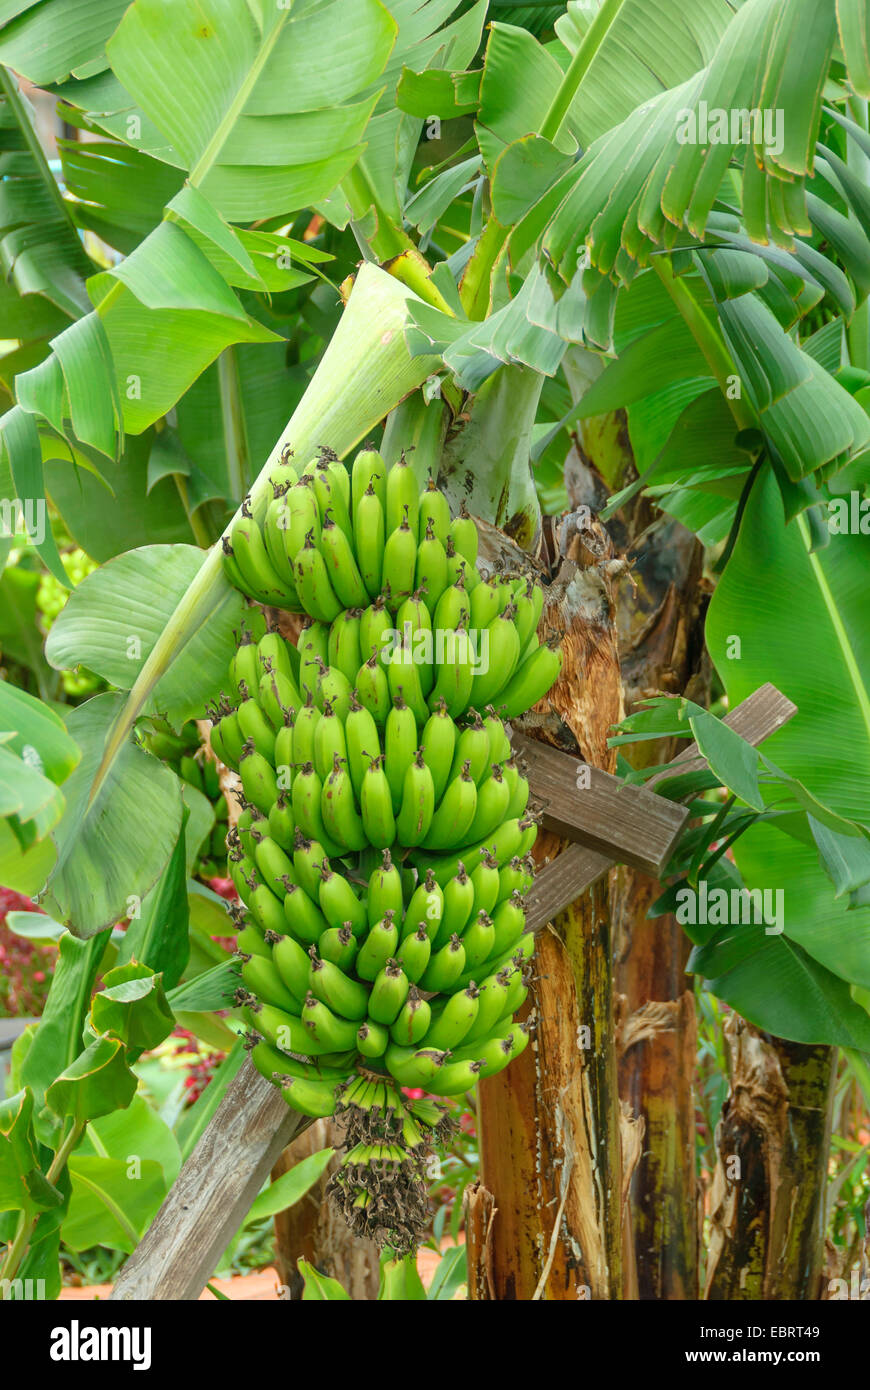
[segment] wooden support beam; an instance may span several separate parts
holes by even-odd
[[[660,874],[686,824],[688,813],[684,808],[638,786],[634,786],[563,751],[513,731],[512,748],[522,759],[533,795],[543,804],[543,825],[545,829],[640,870],[653,875]]]
[[[560,912],[564,910],[619,859],[625,861],[626,856],[609,856],[584,844],[573,844],[538,873],[527,899],[526,924],[538,933]],[[761,687],[726,716],[724,722],[755,748],[791,719],[798,708],[770,683]],[[646,785],[653,786],[666,779],[673,768],[682,773],[705,767],[706,763],[693,741],[668,764],[668,770],[654,775]],[[649,793],[650,799],[662,805],[673,805],[654,793]],[[567,756],[552,750],[560,758]],[[598,771],[599,778],[608,776]]]
[[[197,1300],[284,1148],[312,1122],[288,1107],[280,1090],[263,1077],[248,1060],[244,1062],[144,1237],[117,1278],[110,1298],[115,1301],[140,1300]]]

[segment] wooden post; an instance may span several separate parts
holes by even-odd
[[[128,1260],[114,1284],[112,1300],[196,1300],[214,1272],[215,1265],[242,1222],[283,1149],[311,1122],[288,1107],[280,1092],[246,1060],[232,1083],[141,1242]]]

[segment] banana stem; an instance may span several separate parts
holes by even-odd
[[[231,490],[230,496],[235,500],[241,500],[246,491],[250,470],[250,463],[245,435],[237,358],[233,347],[229,347],[220,354],[217,365],[223,432],[226,449],[227,465]]]
[[[541,136],[554,143],[557,138],[584,77],[601,46],[611,26],[621,10],[624,0],[604,0],[564,75],[539,131]]]

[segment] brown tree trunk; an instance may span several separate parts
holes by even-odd
[[[627,867],[617,871],[614,897],[615,983],[621,1017],[620,1096],[644,1125],[643,1151],[631,1182],[631,1213],[638,1298],[660,1300],[698,1297],[698,1226],[696,1208],[694,1073],[696,1061],[695,1007],[691,980],[684,972],[691,944],[672,915],[648,921],[647,911],[663,889],[660,883]],[[665,521],[645,543],[631,576],[635,587],[629,596],[625,579],[621,582],[617,612],[627,713],[653,693],[686,693],[706,704],[703,644],[702,550],[692,535],[675,523]],[[621,751],[634,766],[664,764],[678,751],[673,740],[628,746]],[[630,517],[631,536],[640,535],[648,523],[646,506],[637,506]]]
[[[528,1006],[537,1016],[535,1043],[507,1070],[480,1086],[481,1185],[470,1204],[469,1286],[473,1297],[518,1300],[622,1297],[623,1167],[611,983],[611,946],[607,879],[595,884],[539,938],[534,960],[535,982]],[[561,537],[567,558],[552,589],[540,630],[564,630],[564,671],[545,704],[523,723],[527,731],[576,752],[595,765],[612,770],[613,758],[606,745],[609,728],[621,716],[621,689],[606,566],[611,551],[603,529],[593,525],[581,536]],[[540,835],[534,853],[539,862],[559,852],[562,844],[552,836]]]
[[[694,997],[685,969],[690,944],[673,916],[647,921],[647,911],[663,889],[655,880],[625,866],[613,874],[614,985],[620,1026],[619,1087],[622,1102],[644,1131],[641,1153],[630,1182],[631,1233],[626,1243],[626,1296],[644,1299],[697,1298],[698,1226],[696,1211],[694,1080],[696,1043]],[[651,695],[684,693],[706,705],[710,670],[704,654],[703,617],[706,604],[702,547],[691,533],[636,495],[607,525],[615,547],[631,565],[612,580],[626,714]],[[584,422],[566,464],[565,477],[572,506],[599,510],[609,495],[637,478],[624,411]],[[666,741],[622,747],[623,756],[635,766],[661,765],[675,755],[676,744]]]
[[[825,1202],[835,1051],[827,1046],[805,1046],[770,1037],[732,1013],[724,1027],[730,1055],[730,1087],[716,1135],[718,1158],[711,1196],[711,1222],[706,1297],[711,1300],[813,1300],[819,1298],[824,1254]]]
[[[301,1201],[275,1217],[276,1265],[287,1299],[301,1300],[302,1282],[296,1263],[301,1257],[323,1273],[338,1280],[353,1300],[373,1300],[377,1298],[379,1279],[378,1250],[374,1243],[354,1236],[341,1215],[325,1195],[327,1179],[339,1164],[336,1157],[320,1180]],[[273,1182],[303,1159],[327,1146],[337,1147],[341,1136],[332,1121],[318,1120],[284,1151],[272,1172]]]

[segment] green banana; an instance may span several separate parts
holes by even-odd
[[[383,554],[382,587],[387,597],[387,603],[391,612],[395,612],[403,599],[411,595],[415,588],[415,575],[417,567],[417,547],[416,536],[409,525],[407,506],[403,520],[396,529],[388,530]],[[389,478],[388,474],[388,500],[389,496]]]
[[[341,1017],[313,993],[309,992],[303,1004],[301,1017],[304,1026],[316,1043],[330,1051],[341,1051],[355,1046],[358,1023]]]
[[[450,524],[450,534],[454,542],[456,549],[466,560],[470,569],[474,568],[477,560],[479,545],[479,539],[478,530],[463,501],[458,515]]]
[[[331,961],[346,973],[353,968],[358,949],[358,942],[349,923],[340,927],[330,927],[320,936],[317,947],[319,955],[325,960]]]
[[[400,697],[413,712],[416,722],[421,725],[426,722],[429,713],[420,679],[420,666],[415,660],[412,652],[397,648],[392,651],[386,665],[390,696],[394,705]]]
[[[357,668],[374,653],[380,658],[386,642],[387,636],[392,630],[392,619],[387,609],[386,598],[383,594],[379,594],[372,603],[363,609],[360,619],[360,660]]]
[[[514,855],[508,863],[499,869],[499,886],[495,906],[511,896],[515,892],[525,894],[534,881],[534,866],[531,860],[525,861]]]
[[[317,839],[307,837],[298,826],[295,832],[293,847],[293,860],[294,872],[293,881],[298,883],[315,903],[319,902],[320,889],[324,863],[328,866],[328,856],[323,846]]]
[[[475,656],[467,621],[462,620],[454,632],[446,634],[444,641],[443,660],[439,663],[435,683],[428,697],[428,708],[433,711],[441,699],[445,702],[448,714],[455,718],[464,712],[470,704],[473,689]]]
[[[288,595],[298,601],[291,564],[284,549],[284,534],[289,520],[286,496],[287,488],[279,484],[273,484],[274,493],[268,504],[262,523],[262,533],[267,553],[275,573],[281,581]]]
[[[469,762],[471,775],[476,783],[480,784],[484,779],[484,775],[490,766],[490,740],[488,732],[480,715],[476,710],[468,710],[473,717],[472,723],[460,732],[457,741],[450,773],[451,780],[458,775],[466,758]]]
[[[484,722],[490,742],[490,751],[488,761],[490,766],[499,763],[503,763],[511,757],[511,745],[503,723],[491,706],[487,706]]]
[[[319,958],[312,946],[310,976],[310,986],[314,995],[343,1019],[361,1021],[367,1016],[370,989],[353,979],[332,962]]]
[[[237,950],[247,955],[260,957],[267,960],[272,960],[272,948],[265,940],[264,935],[258,926],[249,924],[240,931],[236,938],[236,946]]]
[[[326,451],[316,461],[314,475],[314,490],[317,498],[322,520],[322,530],[326,528],[326,515],[331,514],[334,522],[349,542],[353,542],[353,530],[349,514],[350,494],[349,478],[345,467],[331,451]]]
[[[504,776],[509,788],[509,798],[508,807],[505,813],[506,817],[522,817],[527,808],[530,795],[530,787],[527,779],[518,768],[516,757],[512,756],[506,763],[504,769]]]
[[[422,999],[413,982],[409,988],[407,997],[390,1029],[391,1039],[397,1044],[407,1046],[417,1045],[424,1037],[431,1021],[431,1008],[429,1003]]]
[[[315,758],[315,731],[322,717],[320,710],[315,704],[310,690],[306,696],[305,702],[297,711],[294,727],[293,750],[295,764],[300,766],[306,763],[313,763]]]
[[[401,1086],[430,1088],[430,1084],[437,1081],[445,1061],[445,1052],[433,1049],[416,1049],[412,1047],[403,1047],[391,1041],[384,1054],[384,1060],[389,1072]]]
[[[355,963],[355,970],[360,979],[373,982],[396,950],[398,942],[398,929],[395,923],[395,915],[392,909],[388,909],[383,919],[370,928],[368,934],[362,942]]]
[[[461,1040],[465,1046],[470,1046],[487,1037],[493,1032],[505,1011],[510,992],[511,978],[518,972],[516,967],[508,966],[486,977],[481,984],[478,993],[478,1008],[476,1016],[463,1039],[455,1041],[454,1046],[458,1046]]]
[[[249,512],[245,512],[246,499],[240,514],[233,523],[230,534],[229,552],[243,581],[241,588],[259,602],[279,607],[286,607],[294,602],[295,596],[289,596],[270,560],[261,530]]]
[[[311,900],[303,889],[287,880],[284,902],[284,916],[290,932],[297,941],[307,945],[316,944],[329,925],[318,905]]]
[[[421,978],[428,965],[432,949],[432,946],[425,923],[421,922],[414,933],[403,936],[400,948],[399,962],[412,984],[416,984]]]
[[[258,955],[253,955],[241,964],[241,977],[245,986],[262,1002],[292,1013],[298,1013],[301,1008],[301,1000],[290,991],[271,959],[265,959]]]
[[[308,614],[323,623],[329,624],[339,615],[343,607],[332,586],[326,562],[322,552],[316,547],[313,528],[306,536],[305,543],[295,558],[293,566],[295,583],[301,603]]]
[[[471,626],[478,631],[483,631],[499,614],[501,610],[501,591],[497,581],[491,578],[483,581],[471,592],[469,601]]]
[[[497,907],[493,918],[494,938],[488,954],[500,955],[514,947],[519,941],[525,930],[526,920],[520,895],[515,892],[512,896]]]
[[[390,1041],[389,1029],[368,1018],[360,1027],[357,1033],[357,1047],[363,1058],[374,1059],[381,1057],[385,1052]]]
[[[449,780],[454,756],[457,737],[456,725],[448,714],[446,703],[441,699],[423,727],[421,742],[426,754],[426,761],[432,774],[436,805],[440,801]]]
[[[335,521],[330,510],[324,516],[320,543],[327,573],[334,593],[345,609],[365,606],[368,601],[368,592],[361,576],[351,544],[346,533]]]
[[[282,536],[284,551],[291,568],[297,556],[305,544],[306,536],[310,533],[319,541],[321,529],[321,521],[319,505],[311,482],[300,479],[297,483],[291,486],[285,496]]]
[[[362,609],[350,607],[337,617],[331,625],[328,640],[328,665],[340,670],[348,681],[353,684],[362,661],[360,638],[361,629]]]
[[[257,691],[257,699],[277,737],[277,732],[285,726],[288,713],[297,709],[302,703],[300,693],[293,682],[280,672],[270,669],[261,677]]]
[[[493,701],[493,697],[506,686],[518,663],[520,654],[519,638],[514,620],[515,606],[511,603],[486,626],[488,658],[485,670],[482,666],[473,676],[472,693],[473,702],[479,709]]]
[[[345,851],[357,852],[363,849],[367,843],[365,827],[355,802],[352,780],[341,759],[335,754],[333,768],[323,784],[321,795],[321,812],[324,825],[330,837]]]
[[[269,811],[267,824],[270,837],[284,850],[288,852],[293,849],[296,827],[292,811],[291,794],[288,790],[279,790],[278,798]]]
[[[390,691],[386,673],[375,652],[360,667],[356,681],[356,693],[359,701],[371,714],[379,731],[384,731],[387,715],[391,705]]]
[[[270,631],[265,633],[257,644],[257,654],[260,677],[271,669],[279,673],[298,688],[299,655],[297,649],[289,644],[279,631]],[[251,679],[248,684],[253,688],[255,682]]]
[[[441,629],[445,630],[456,629],[464,619],[467,624],[470,620],[470,606],[464,578],[461,574],[458,580],[447,585],[444,589],[434,609],[432,624],[435,630]]]
[[[347,679],[341,671],[320,662],[318,666],[318,677],[315,698],[322,711],[328,701],[333,706],[336,715],[343,724],[349,711],[353,690]]]
[[[472,840],[484,840],[510,816],[510,808],[511,796],[508,784],[499,764],[494,764],[491,775],[478,788],[475,814],[467,833]]]
[[[396,830],[389,785],[383,767],[383,754],[372,758],[363,779],[360,801],[361,814],[368,842],[376,848],[386,848],[394,842]]]
[[[447,850],[463,842],[473,822],[477,805],[477,788],[470,772],[470,762],[466,760],[459,775],[451,780],[433,817],[428,833],[422,843],[425,850]]]
[[[369,597],[374,600],[381,592],[385,543],[385,516],[384,507],[373,486],[370,482],[356,509],[354,523],[354,544],[359,570]]]
[[[370,926],[383,919],[388,911],[392,911],[397,918],[401,920],[404,902],[401,872],[394,863],[389,849],[384,849],[381,858],[381,863],[373,869],[369,879],[367,901],[368,922]]]
[[[348,714],[345,720],[345,732],[347,745],[348,767],[357,804],[360,800],[363,780],[372,757],[379,755],[381,750],[378,727],[370,711],[361,704],[356,691],[352,691]]]
[[[352,512],[356,530],[356,515],[360,500],[371,485],[378,495],[383,506],[386,498],[385,479],[387,470],[382,456],[373,448],[366,447],[355,456],[351,474]]]
[[[547,693],[558,678],[562,665],[562,651],[545,644],[534,649],[495,696],[492,703],[508,719],[516,718],[527,711]]]
[[[443,889],[443,910],[439,929],[434,938],[435,949],[441,949],[455,934],[460,937],[471,917],[474,907],[474,886],[465,868],[465,864],[460,862],[455,876],[448,880]]]
[[[328,663],[329,626],[309,618],[303,627],[298,640],[298,648],[300,663],[298,675],[298,685],[302,696],[310,693],[313,699],[317,688],[317,680],[318,662]]]
[[[252,741],[257,751],[261,755],[273,766],[276,732],[256,699],[248,697],[246,684],[242,681],[241,686],[243,697],[236,712],[239,728],[246,743]]]
[[[447,993],[462,974],[465,967],[465,951],[458,936],[454,935],[444,947],[433,952],[426,969],[419,982],[423,990],[428,993]]]
[[[419,503],[418,489],[414,470],[407,462],[403,451],[400,458],[388,471],[386,477],[385,514],[387,535],[397,530],[404,519],[413,531],[416,545]]]
[[[433,1017],[428,1030],[423,1039],[428,1047],[447,1050],[459,1046],[474,1024],[479,1010],[479,991],[476,986],[470,984],[467,989],[449,996],[443,1007],[436,1016],[433,1009]]]
[[[254,845],[254,860],[266,884],[275,892],[279,892],[282,881],[285,875],[295,879],[293,864],[286,853],[276,841],[253,826],[251,832]]]
[[[321,881],[319,887],[319,905],[329,923],[334,927],[349,925],[355,937],[360,937],[367,931],[368,927],[366,904],[359,899],[347,879],[343,875],[333,872],[325,862],[321,868]]]
[[[239,764],[239,773],[245,798],[266,816],[278,796],[279,790],[274,769],[262,754],[256,750],[253,738],[248,738],[243,747]]]
[[[335,1083],[328,1081],[319,1081],[295,1077],[288,1077],[281,1086],[283,1096],[289,1106],[300,1113],[313,1118],[327,1118],[334,1114],[336,1104]]]
[[[249,691],[258,688],[261,672],[258,661],[258,649],[249,630],[243,626],[239,638],[239,645],[230,662],[229,675],[232,689],[237,698],[241,698],[239,682],[244,681]]]
[[[336,756],[342,761],[346,760],[347,750],[344,723],[335,713],[332,700],[327,699],[324,703],[322,715],[314,730],[314,755],[313,760],[315,768],[321,780],[325,780],[333,769]]]
[[[483,911],[491,913],[495,907],[498,900],[500,887],[500,874],[497,859],[485,848],[481,853],[481,860],[470,875],[474,896],[473,912]]]
[[[473,1089],[477,1081],[482,1065],[480,1061],[462,1062],[445,1062],[432,1085],[437,1084],[438,1095],[451,1096],[464,1094]]]
[[[279,790],[289,790],[292,786],[292,780],[294,761],[294,732],[296,713],[295,709],[290,708],[285,715],[285,722],[276,734],[274,754],[274,764]]]
[[[407,997],[410,986],[407,976],[396,960],[390,958],[373,982],[368,1004],[369,1015],[374,1021],[388,1026],[394,1023]]]
[[[416,886],[412,893],[405,911],[402,929],[402,939],[411,932],[415,931],[421,922],[425,923],[430,940],[434,941],[439,931],[444,909],[444,894],[432,870],[427,868],[424,881]]]
[[[433,521],[429,520],[425,533],[417,548],[413,586],[424,591],[430,612],[434,612],[441,597],[447,587],[448,580],[447,569],[447,556],[445,546],[435,533]]]
[[[275,967],[288,990],[300,1001],[304,998],[309,987],[310,959],[306,950],[293,936],[284,935],[271,947],[271,954]],[[301,1012],[301,1004],[297,1012]]]
[[[488,960],[494,949],[495,932],[492,919],[481,910],[466,928],[461,938],[466,955],[464,971],[473,970]]]
[[[404,774],[400,809],[396,821],[396,832],[399,843],[406,847],[418,845],[427,837],[432,824],[435,810],[435,800],[434,785],[431,772],[424,760],[424,751],[422,745],[416,751]]]
[[[326,1082],[335,1087],[347,1074],[346,1069],[328,1068],[319,1068],[316,1061],[301,1062],[261,1039],[251,1050],[250,1057],[254,1066],[267,1080],[272,1080],[275,1075]]]
[[[402,697],[398,695],[386,716],[384,743],[384,767],[391,794],[394,814],[398,813],[401,805],[405,774],[414,757],[417,739],[417,726],[415,716]]]
[[[293,782],[292,793],[292,801],[293,813],[297,824],[304,834],[321,842],[330,858],[339,856],[341,849],[326,833],[321,810],[322,783],[311,762],[306,762],[297,772]]]
[[[339,1049],[320,1043],[304,1025],[301,1018],[269,1005],[252,1000],[243,1009],[243,1014],[248,1022],[271,1043],[280,1050],[311,1057],[332,1053]]]
[[[422,541],[431,521],[434,534],[445,546],[451,530],[451,521],[449,507],[446,496],[438,488],[430,472],[426,489],[419,495],[418,518],[418,537]]]

